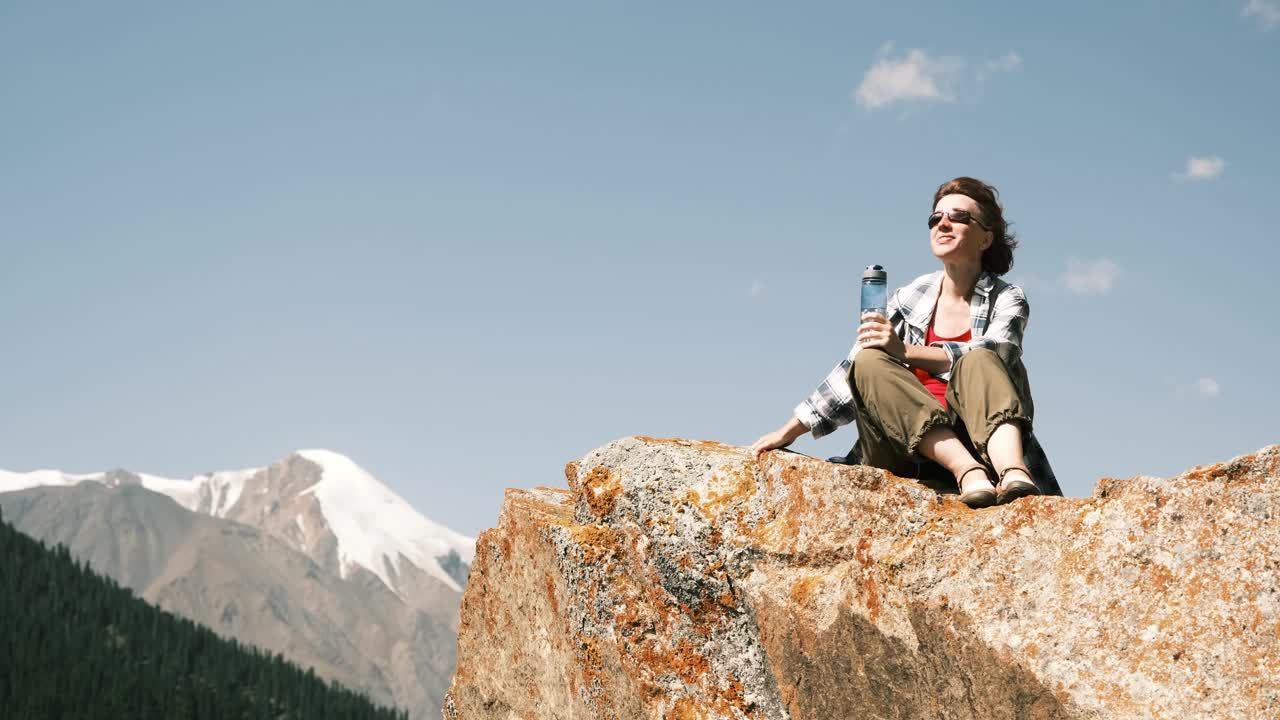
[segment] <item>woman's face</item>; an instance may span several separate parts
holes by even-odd
[[[976,201],[966,195],[950,194],[939,199],[934,208],[934,213],[941,213],[941,220],[930,229],[931,248],[935,257],[946,262],[961,262],[967,264],[981,265],[981,255],[994,239],[992,233],[981,226],[978,222],[985,222],[981,215],[981,211]],[[966,223],[952,220],[949,214],[953,211],[967,211],[973,219]]]

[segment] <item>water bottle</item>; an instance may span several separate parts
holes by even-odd
[[[887,308],[886,290],[887,284],[887,273],[881,265],[869,265],[863,273],[861,284],[861,313],[875,312],[885,315]]]

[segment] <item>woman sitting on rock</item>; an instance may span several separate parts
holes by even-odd
[[[789,422],[753,443],[753,454],[787,446],[806,431],[819,438],[854,420],[860,437],[847,461],[882,468],[901,476],[936,481],[941,477],[958,485],[961,500],[972,508],[1000,504],[1031,494],[1062,494],[1042,449],[1032,433],[1033,404],[1020,349],[1030,310],[1023,290],[998,278],[1011,268],[1016,242],[1005,221],[995,188],[971,177],[959,177],[937,188],[929,221],[931,250],[943,269],[918,278],[893,293],[887,304],[887,316],[869,312],[861,318],[856,345],[811,396],[797,406]]]

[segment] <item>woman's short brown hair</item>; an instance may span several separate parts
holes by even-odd
[[[942,184],[935,193],[931,210],[936,207],[939,200],[946,195],[959,194],[973,199],[979,205],[981,220],[993,233],[993,242],[982,254],[982,266],[985,270],[1001,276],[1013,267],[1013,251],[1018,245],[1014,232],[1009,227],[1003,216],[1003,210],[998,198],[998,192],[995,187],[971,177],[958,177]]]

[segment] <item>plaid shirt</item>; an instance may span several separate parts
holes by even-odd
[[[1029,306],[1022,288],[1005,282],[991,272],[983,272],[978,277],[970,302],[972,340],[968,342],[940,341],[931,344],[945,350],[953,366],[966,353],[974,349],[987,348],[997,353],[1005,363],[1018,394],[1032,407],[1029,383],[1021,358],[1021,346],[1029,315]],[[795,408],[794,415],[819,438],[856,419],[856,408],[849,382],[849,375],[860,346],[855,343],[845,359],[839,363],[813,393]],[[908,345],[922,346],[935,309],[943,278],[942,270],[916,278],[908,285],[895,291],[886,304],[888,319],[896,334]],[[1043,449],[1032,433],[1024,441],[1024,461],[1044,493],[1061,495],[1061,491]],[[948,382],[952,373],[948,370],[934,376]]]

